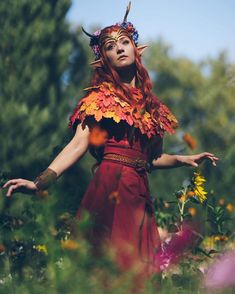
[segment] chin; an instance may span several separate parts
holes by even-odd
[[[124,63],[120,65],[116,65],[115,68],[117,70],[128,69],[133,67],[134,65],[134,63],[126,62],[128,63]]]

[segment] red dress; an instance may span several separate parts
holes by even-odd
[[[90,212],[94,224],[90,233],[90,239],[95,248],[101,248],[104,244],[114,249],[118,263],[122,269],[136,269],[141,273],[150,274],[158,269],[156,264],[154,265],[154,256],[160,247],[160,240],[155,221],[153,204],[150,194],[146,170],[132,167],[119,162],[103,159],[100,164],[84,196],[78,214],[78,218],[84,209]],[[95,156],[101,158],[109,153],[127,156],[133,159],[142,159],[149,162],[161,154],[161,138],[165,130],[172,132],[177,121],[166,106],[159,102],[159,110],[155,114],[155,120],[151,118],[151,113],[142,111],[142,96],[140,90],[133,88],[133,100],[130,104],[118,98],[113,87],[106,82],[96,87],[93,87],[88,95],[81,100],[70,119],[70,125],[73,126],[80,122],[89,126],[92,132],[93,127],[98,123],[100,128],[108,135],[101,148],[92,148]]]

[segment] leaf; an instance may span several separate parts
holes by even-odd
[[[210,254],[204,250],[200,247],[196,247],[196,252],[197,252],[201,253],[210,258],[211,258]]]

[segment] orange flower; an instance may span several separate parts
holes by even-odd
[[[182,194],[180,198],[179,199],[180,202],[182,203],[182,202],[186,201],[187,197],[188,199],[187,194]]]
[[[116,191],[112,191],[114,192],[111,192],[109,196],[109,200],[114,203],[119,204],[120,202],[120,196],[118,192]]]
[[[47,198],[49,194],[47,190],[38,190],[40,191],[36,191],[36,195],[40,197],[42,199],[43,199]]]
[[[0,253],[4,252],[6,249],[4,245],[2,244],[0,244]]]
[[[90,133],[89,138],[89,143],[94,146],[97,147],[104,145],[108,138],[108,134],[106,130],[102,129],[101,128],[100,126],[97,126],[93,127]]]
[[[72,240],[61,240],[61,247],[66,250],[75,250],[79,248],[79,245],[76,241]]]
[[[196,208],[192,207],[189,207],[188,209],[189,215],[190,213],[193,218],[196,214],[197,213]]]
[[[196,139],[192,137],[189,133],[185,133],[183,136],[183,139],[184,141],[192,151],[193,150],[196,148],[197,143]]]
[[[234,209],[233,205],[230,203],[228,203],[226,207],[227,211],[230,213],[232,213]]]
[[[196,194],[192,191],[188,191],[187,194],[188,197],[192,197]]]

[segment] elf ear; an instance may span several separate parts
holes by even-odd
[[[90,63],[90,64],[93,68],[94,69],[101,67],[102,67],[101,59],[99,59],[97,60]]]
[[[141,57],[143,53],[147,48],[149,46],[145,45],[141,45],[137,47],[138,53],[139,51],[139,53]]]

